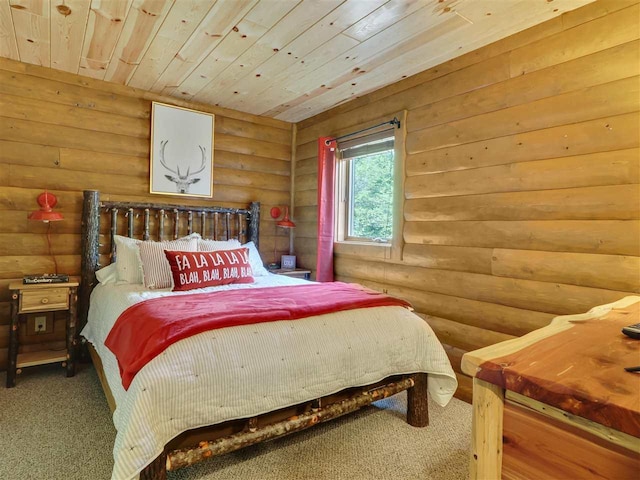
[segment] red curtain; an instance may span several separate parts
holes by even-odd
[[[330,282],[334,280],[333,263],[334,221],[334,179],[336,152],[336,142],[331,140],[328,146],[325,142],[332,137],[320,137],[318,141],[318,238],[317,253],[316,280],[320,282]]]

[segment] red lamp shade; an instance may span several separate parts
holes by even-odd
[[[46,191],[38,195],[37,199],[40,209],[36,210],[29,214],[28,219],[45,222],[58,221],[65,219],[62,214],[52,210],[57,203],[57,198],[52,194]]]
[[[285,228],[295,228],[295,223],[291,221],[289,217],[288,206],[285,206],[285,213],[283,219],[277,222],[276,225]],[[274,220],[280,217],[282,212],[280,208],[276,206],[277,207],[273,207],[270,211],[270,215]]]
[[[283,228],[295,228],[296,224],[290,220],[289,215],[288,206],[285,206],[285,213],[283,219],[277,222],[277,226],[279,226]]]

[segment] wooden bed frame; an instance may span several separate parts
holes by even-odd
[[[187,431],[170,441],[165,447],[164,452],[142,471],[139,477],[143,480],[155,480],[166,479],[166,472],[188,466],[211,457],[233,451],[250,445],[280,437],[357,410],[372,403],[405,390],[408,392],[407,421],[411,426],[424,427],[428,425],[427,373],[392,376],[374,384],[346,389],[338,393],[254,417],[230,421]],[[253,241],[258,247],[260,206],[259,202],[253,202],[247,210],[217,207],[188,207],[175,205],[127,203],[123,202],[101,201],[99,191],[84,191],[82,223],[82,265],[79,298],[79,332],[85,326],[88,315],[90,294],[97,282],[95,272],[103,266],[115,260],[115,244],[113,238],[121,228],[127,236],[155,240],[163,240],[197,232],[204,238],[219,240],[238,238],[242,243]],[[116,404],[105,377],[101,360],[89,342],[83,342],[89,351],[111,410],[115,410]]]

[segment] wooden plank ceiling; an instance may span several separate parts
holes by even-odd
[[[0,0],[0,56],[186,99],[294,122],[307,118],[351,99],[387,85],[593,1],[584,0]]]

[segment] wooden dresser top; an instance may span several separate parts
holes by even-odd
[[[599,314],[596,308],[591,314],[558,317],[548,326],[517,339],[502,343],[466,354],[463,360],[463,370],[467,373],[488,382],[571,413],[640,438],[640,374],[625,372],[624,367],[640,366],[640,340],[633,340],[620,332],[623,326],[640,322],[640,297],[631,297],[615,304],[617,308],[605,309]]]

